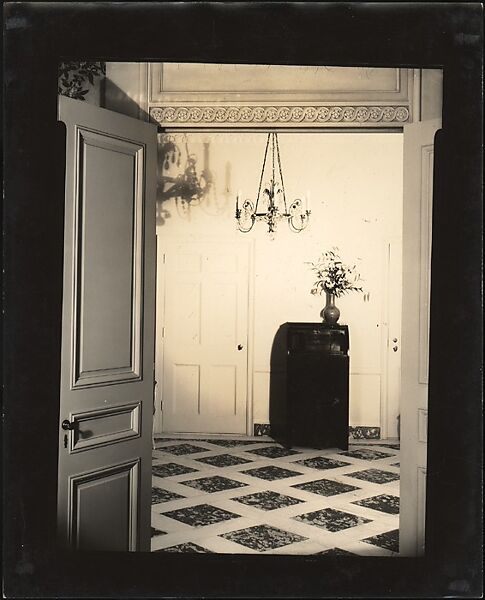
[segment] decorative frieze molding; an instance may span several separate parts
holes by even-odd
[[[150,108],[150,116],[152,120],[162,126],[188,126],[192,127],[211,126],[285,126],[320,126],[325,125],[330,126],[363,124],[380,126],[397,125],[408,122],[410,118],[409,108],[405,106],[353,106],[349,105],[335,106],[253,106],[246,105],[233,106],[209,105],[211,106],[167,106]]]

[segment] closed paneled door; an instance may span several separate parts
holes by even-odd
[[[156,347],[160,348],[162,367],[162,416],[163,430],[167,432],[187,432],[246,433],[248,306],[248,247],[245,243],[213,242],[166,242],[162,238],[159,253],[163,275],[159,284],[164,307],[160,335]]]

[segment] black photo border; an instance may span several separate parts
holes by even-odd
[[[4,401],[3,460],[4,592],[7,597],[404,597],[478,597],[482,590],[481,464],[482,460],[482,332],[481,303],[482,197],[482,6],[478,3],[189,2],[169,3],[147,2],[8,2],[4,4],[5,177],[3,258],[4,306],[3,343]],[[233,555],[165,555],[158,553],[61,553],[54,547],[62,288],[63,213],[63,130],[57,123],[57,64],[63,59],[198,62],[444,68],[443,128],[436,140],[436,177],[434,195],[431,304],[429,430],[426,556],[420,559],[359,557],[345,558]]]

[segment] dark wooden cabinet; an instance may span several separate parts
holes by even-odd
[[[279,328],[274,340],[271,357],[270,410],[271,436],[288,447],[295,446],[319,448],[328,448],[335,447],[348,450],[349,400],[349,334],[347,325],[330,325],[323,323],[286,323]]]

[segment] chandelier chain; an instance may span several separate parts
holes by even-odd
[[[284,213],[286,216],[288,212],[287,208],[285,190],[283,175],[281,164],[280,154],[279,147],[279,142],[277,137],[276,134],[273,134],[276,141],[277,158],[280,175],[284,206]]]
[[[256,199],[256,205],[254,209],[255,213],[257,213],[258,206],[262,183],[263,180],[266,161],[270,138],[268,136],[266,144],[263,162],[262,170],[261,172],[259,184],[258,191]]]

